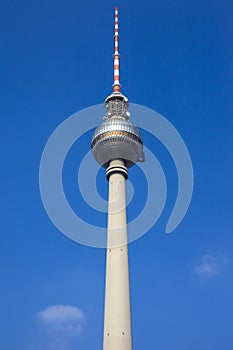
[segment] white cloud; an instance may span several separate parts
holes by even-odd
[[[52,325],[55,324],[72,324],[78,322],[82,322],[84,319],[84,313],[77,307],[69,305],[53,305],[55,306],[50,306],[48,307],[44,310],[38,313],[37,316],[43,323]]]
[[[201,260],[199,264],[198,264],[194,267],[194,271],[199,275],[205,277],[209,277],[220,274],[222,271],[223,267],[228,261],[228,259],[226,257],[222,256],[218,256],[210,255],[206,254],[201,257]]]
[[[52,305],[41,311],[36,314],[36,318],[37,318],[44,328],[50,339],[50,343],[49,348],[55,349],[62,349],[69,348],[70,341],[80,335],[84,331],[83,327],[85,323],[85,316],[82,310],[75,306],[69,305]]]

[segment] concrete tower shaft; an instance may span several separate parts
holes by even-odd
[[[128,257],[127,234],[125,183],[127,175],[127,169],[122,160],[112,160],[107,170],[107,176],[109,176],[108,220],[107,243],[106,268],[105,303],[104,330],[104,350],[132,350],[132,345],[131,321],[130,302],[129,271],[128,266]]]

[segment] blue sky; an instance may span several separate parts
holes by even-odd
[[[134,349],[229,350],[233,349],[233,269],[232,206],[232,80],[233,66],[232,31],[232,2],[224,0],[170,1],[112,1],[37,1],[2,2],[0,6],[1,26],[1,105],[2,135],[1,177],[2,219],[0,265],[1,274],[0,323],[0,347],[5,350],[86,349],[102,349],[105,250],[82,246],[68,239],[57,230],[50,221],[41,202],[38,179],[41,154],[49,136],[64,119],[82,109],[102,102],[111,91],[112,78],[113,30],[114,6],[119,4],[120,20],[121,82],[123,91],[132,102],[150,107],[165,116],[181,134],[189,150],[194,167],[195,185],[191,206],[182,223],[171,235],[165,235],[164,229],[176,197],[177,181],[174,166],[167,152],[150,134],[143,132],[144,142],[156,155],[162,164],[168,183],[168,195],[165,208],[157,224],[142,238],[130,245],[131,296]],[[78,164],[80,150],[89,148],[90,133],[84,136],[70,154],[65,179],[67,195],[78,213],[80,200],[76,186],[74,172]],[[107,183],[101,169],[98,184],[100,193],[106,197]],[[132,183],[139,188],[140,183],[136,167],[130,173]],[[140,189],[137,195],[138,200],[131,209],[130,215],[140,210]],[[107,215],[100,216],[91,217],[105,224]]]

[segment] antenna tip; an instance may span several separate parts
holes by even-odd
[[[115,10],[118,11],[118,6],[117,7],[116,5]]]

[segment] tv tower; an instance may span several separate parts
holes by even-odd
[[[121,92],[119,61],[120,60],[119,49],[118,14],[118,6],[115,10],[114,61],[114,76],[113,91],[111,95],[106,98],[105,102],[106,114],[103,121],[95,131],[91,143],[91,148],[94,156],[98,163],[106,169],[106,177],[109,183],[108,206],[108,218],[107,239],[106,262],[105,305],[104,325],[103,350],[132,350],[132,344],[129,274],[128,261],[128,245],[126,211],[126,205],[125,182],[128,177],[128,168],[132,166],[138,161],[144,161],[143,147],[142,138],[138,129],[129,119],[128,100]]]

